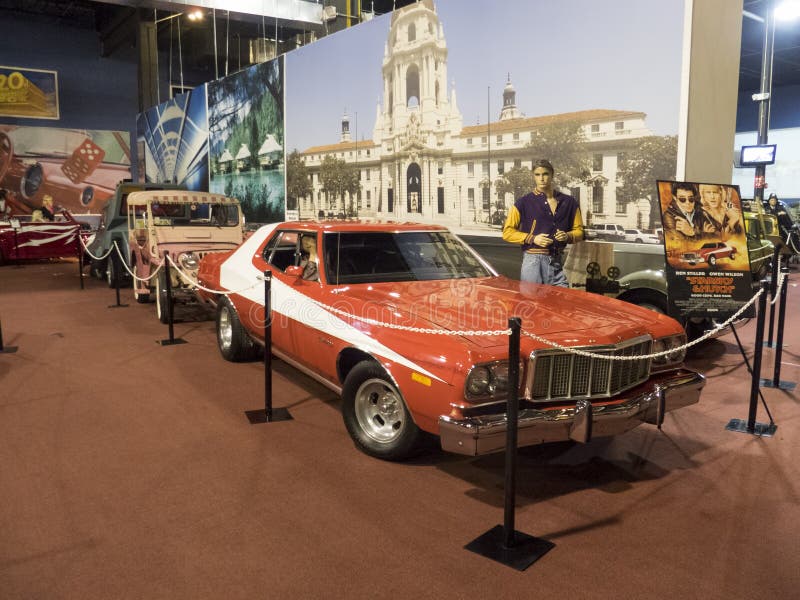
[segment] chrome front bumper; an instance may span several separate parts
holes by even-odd
[[[586,443],[593,437],[613,436],[632,429],[644,422],[660,426],[666,413],[698,402],[705,383],[705,376],[685,368],[661,374],[653,375],[647,382],[622,395],[622,400],[597,405],[585,400],[578,401],[575,407],[565,408],[521,408],[519,412],[518,429],[518,447],[548,442],[572,440]],[[506,443],[507,421],[505,413],[458,419],[443,415],[439,419],[441,445],[444,451],[474,456],[494,452],[505,448]]]

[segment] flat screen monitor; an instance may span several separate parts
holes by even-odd
[[[750,167],[775,164],[776,144],[770,145],[750,145],[741,147],[740,161],[741,167]]]

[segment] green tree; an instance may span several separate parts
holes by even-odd
[[[296,149],[288,155],[286,169],[287,195],[287,208],[291,210],[296,209],[299,204],[299,199],[305,197],[312,195],[313,191],[311,182],[309,169],[307,168],[303,159]]]
[[[624,153],[618,169],[618,179],[622,184],[617,193],[629,202],[647,199],[651,206],[650,217],[650,229],[657,223],[660,210],[656,180],[674,180],[677,166],[677,136],[649,136],[635,140],[633,147]]]
[[[499,196],[503,197],[507,194],[511,194],[512,198],[516,199],[531,191],[534,185],[532,171],[527,167],[514,167],[506,172],[499,178],[495,182],[495,187]]]
[[[566,187],[577,182],[587,182],[590,176],[590,166],[587,142],[582,122],[577,121],[568,121],[545,124],[532,131],[532,141],[526,146],[532,155],[532,160],[547,159],[553,164],[555,170],[554,183],[560,187]]]
[[[332,210],[335,208],[333,204],[333,199],[341,198],[343,207],[345,207],[345,194],[355,195],[361,188],[357,170],[354,165],[348,165],[344,160],[335,158],[331,156],[326,156],[321,166],[320,175],[320,179],[329,204],[328,209]]]

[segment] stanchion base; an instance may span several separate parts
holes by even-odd
[[[176,338],[171,340],[170,339],[166,339],[157,341],[157,343],[163,346],[183,344],[189,343],[184,340],[185,339],[180,338]]]
[[[130,305],[126,304],[116,304],[114,305],[108,305],[108,308],[118,308],[127,307]]]
[[[771,343],[767,341],[763,343],[763,347],[772,348],[777,348],[778,346],[776,342]],[[786,348],[788,344],[784,344],[783,343],[782,348]]]
[[[464,548],[470,551],[503,564],[522,572],[556,546],[553,542],[532,536],[515,530],[514,535],[515,543],[513,547],[508,547],[504,545],[505,540],[504,529],[503,525],[497,525],[468,544]]]
[[[287,408],[273,408],[270,416],[268,419],[266,410],[264,409],[245,411],[245,413],[251,425],[280,421],[294,420]]]
[[[780,380],[777,386],[774,383],[774,379],[760,379],[760,387],[772,388],[784,390],[789,391],[793,391],[796,386],[796,382]]]
[[[4,346],[1,350],[0,348],[0,353],[16,353],[18,349],[18,347],[14,346]]]
[[[746,420],[740,419],[732,419],[726,426],[726,430],[727,430],[755,435],[763,437],[772,437],[777,429],[777,425],[773,424],[755,423],[752,430],[748,428]]]

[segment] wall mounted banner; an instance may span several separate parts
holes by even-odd
[[[59,112],[57,72],[53,71],[4,66],[0,66],[0,116],[4,116],[47,119],[59,119]]]
[[[734,313],[752,297],[750,261],[738,186],[688,182],[657,181],[658,195],[660,200],[665,249],[669,314],[675,318],[700,317],[726,318]]]

